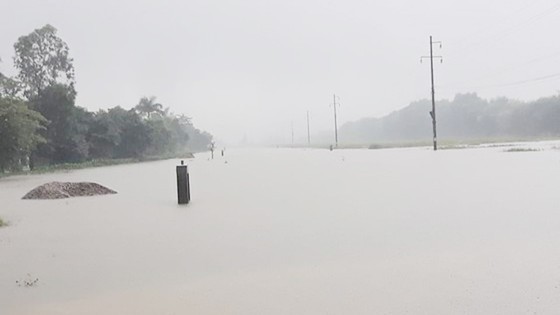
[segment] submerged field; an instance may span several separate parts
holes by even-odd
[[[560,158],[559,143],[549,142],[507,146],[492,146],[434,152],[426,148],[373,150],[265,149],[227,150],[225,158],[210,159],[207,153],[189,161],[193,201],[186,207],[176,205],[175,166],[179,161],[151,162],[40,175],[8,177],[0,180],[0,217],[10,225],[0,228],[0,313],[11,314],[534,314],[556,314],[560,306]],[[49,181],[94,181],[117,191],[117,195],[41,201],[20,200],[26,192]]]

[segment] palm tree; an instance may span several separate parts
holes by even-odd
[[[149,119],[150,119],[152,114],[155,113],[160,115],[164,113],[163,106],[162,104],[156,102],[156,97],[152,96],[153,97],[143,97],[135,107],[134,109],[143,117]]]

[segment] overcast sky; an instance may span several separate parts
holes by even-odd
[[[486,98],[504,96],[526,100],[557,94],[560,89],[560,2],[549,0],[490,0],[453,1],[447,0],[417,1],[394,0],[390,1],[248,0],[124,1],[0,0],[0,43],[1,73],[12,74],[13,45],[17,38],[49,23],[57,28],[59,36],[67,42],[75,64],[78,94],[77,105],[93,110],[119,105],[130,109],[143,96],[154,96],[173,111],[193,117],[195,125],[212,133],[221,141],[236,144],[245,137],[252,142],[268,141],[287,142],[290,137],[290,125],[293,120],[297,140],[304,135],[306,110],[310,110],[312,131],[332,129],[332,94],[340,95],[339,121],[343,123],[365,117],[381,116],[403,107],[412,101],[430,97],[429,62],[420,63],[420,55],[429,55],[429,35],[443,42],[443,47],[435,46],[434,53],[444,55],[444,62],[435,66],[436,98],[451,98],[458,92],[475,92]]]

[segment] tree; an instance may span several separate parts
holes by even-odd
[[[93,118],[89,127],[87,137],[87,141],[89,145],[89,157],[94,159],[105,158],[114,158],[116,148],[120,142],[120,127],[106,110],[100,110],[93,114]]]
[[[150,119],[145,122],[149,129],[150,146],[147,151],[147,154],[152,156],[164,154],[171,152],[175,149],[173,141],[171,132],[167,125],[168,116],[155,119]]]
[[[161,116],[164,114],[163,105],[159,103],[156,102],[156,98],[153,96],[149,98],[147,97],[142,97],[138,104],[134,108],[139,115],[144,118],[150,119],[153,113],[157,114]]]
[[[27,113],[25,117],[40,117],[39,126],[23,124],[33,130],[34,137],[26,139],[25,145],[16,145],[0,152],[11,158],[4,157],[5,164],[12,163],[28,153],[30,169],[37,163],[42,164],[73,163],[96,158],[141,158],[147,155],[162,155],[185,150],[189,146],[188,139],[193,139],[194,146],[204,148],[211,140],[212,136],[195,128],[188,117],[173,115],[152,97],[143,97],[131,111],[119,107],[93,113],[74,105],[76,96],[73,60],[69,55],[68,45],[58,36],[55,28],[50,25],[46,25],[21,38],[14,44],[15,52],[14,63],[19,72],[15,78],[8,78],[0,73],[0,99],[20,99],[18,106],[22,105],[37,116]],[[13,125],[2,125],[5,135],[11,134]],[[6,141],[15,141],[15,136],[6,137]],[[11,116],[9,121],[19,121]],[[27,103],[23,104],[21,98],[25,98]]]
[[[17,78],[23,90],[23,94],[27,99],[33,109],[39,112],[50,122],[47,129],[43,134],[47,142],[39,146],[36,153],[32,154],[30,164],[32,168],[36,157],[41,158],[47,163],[76,162],[83,160],[87,155],[87,144],[83,131],[84,125],[79,122],[87,118],[86,112],[78,110],[74,105],[75,96],[73,59],[69,57],[69,49],[67,44],[56,35],[56,29],[48,24],[25,36],[21,36],[14,45],[15,51],[14,64],[19,71]]]
[[[32,157],[39,158],[38,162],[51,164],[83,161],[87,156],[87,146],[85,140],[86,129],[83,125],[88,118],[83,109],[77,109],[74,104],[75,100],[75,94],[72,88],[62,84],[55,84],[45,88],[42,92],[40,97],[36,99],[32,102],[32,108],[40,113],[50,122],[43,134],[47,142],[38,146],[37,154]]]
[[[12,78],[6,76],[0,72],[0,97],[16,98],[20,91],[20,85],[18,81]],[[0,62],[2,62],[1,58]]]
[[[21,84],[15,79],[5,76],[0,73],[0,97],[15,98],[17,98],[20,93],[21,89]]]
[[[202,131],[196,128],[191,124],[187,124],[189,125],[185,125],[185,129],[188,136],[189,141],[188,145],[188,149],[195,152],[208,150],[208,146],[213,142],[213,136],[209,133],[205,131]]]
[[[126,110],[120,107],[115,107],[108,110],[107,115],[107,122],[108,130],[115,130],[117,135],[106,138],[117,141],[116,146],[112,149],[114,158],[138,158],[143,157],[145,153],[151,144],[150,132],[150,128],[135,110]]]
[[[182,115],[174,116],[176,115],[169,115],[167,121],[167,126],[170,131],[171,135],[171,142],[173,146],[173,152],[181,152],[185,151],[190,138],[188,131],[188,127],[192,125],[189,117]]]
[[[32,152],[39,143],[44,143],[45,139],[37,132],[42,129],[46,123],[46,119],[36,112],[30,109],[20,100],[3,97],[0,100],[0,173],[8,169],[18,169],[23,165],[22,161]]]
[[[57,31],[53,26],[47,24],[41,28],[35,30],[31,33],[25,36],[21,36],[14,45],[16,54],[14,58],[15,67],[19,70],[18,78],[24,88],[24,94],[29,101],[39,96],[46,87],[59,83],[67,84],[74,92],[74,73],[73,60],[69,55],[69,47],[63,40],[56,35]]]

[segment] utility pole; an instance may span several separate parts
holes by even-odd
[[[294,145],[294,133],[293,124],[293,120],[291,123],[291,138],[292,148]]]
[[[309,115],[309,111],[307,111],[307,133],[308,147],[310,147],[310,132]]]
[[[333,99],[334,117],[334,122],[335,140],[335,147],[338,147],[338,139],[337,122],[337,113],[336,109],[337,105],[336,96],[337,95],[333,94]]]
[[[436,120],[435,99],[434,76],[433,59],[435,58],[440,60],[440,62],[443,62],[443,56],[433,56],[433,44],[438,44],[442,47],[442,41],[433,41],[430,35],[430,56],[422,56],[421,61],[426,58],[430,58],[431,74],[431,88],[432,106],[432,110],[430,111],[430,115],[432,119],[433,131],[433,147],[435,152],[437,149],[437,137]]]

